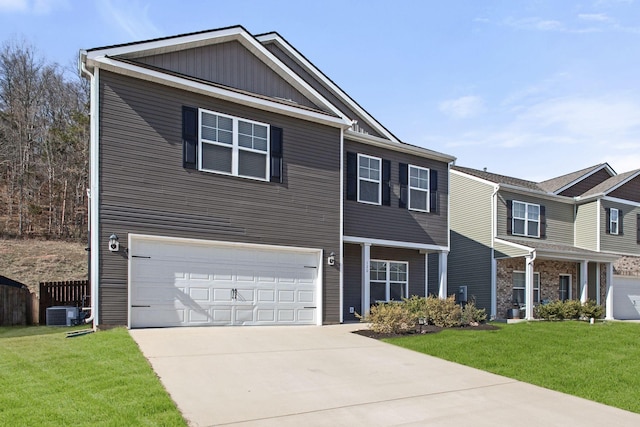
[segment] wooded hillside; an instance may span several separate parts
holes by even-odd
[[[58,64],[46,62],[31,46],[15,43],[5,43],[0,50],[0,237],[34,237],[60,239],[85,240],[87,232],[87,204],[89,140],[89,89],[87,81],[71,73],[65,73]]]

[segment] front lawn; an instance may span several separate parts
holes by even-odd
[[[638,372],[640,360],[640,324],[613,322],[605,322],[592,325],[585,322],[570,321],[562,322],[541,322],[498,325],[499,329],[494,331],[444,330],[440,333],[384,339],[390,343],[420,352],[508,377],[627,410],[640,413],[640,376]]]
[[[120,328],[88,334],[72,338],[65,338],[69,328],[35,327],[2,327],[0,331],[0,425],[33,426],[60,426],[64,425],[83,426],[186,426],[181,415],[126,329]]]

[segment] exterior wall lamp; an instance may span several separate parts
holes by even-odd
[[[331,252],[327,258],[327,264],[330,266],[334,266],[335,264],[335,253],[333,252]]]
[[[119,250],[119,240],[118,236],[114,233],[112,233],[109,238],[108,247],[110,252],[118,252]]]

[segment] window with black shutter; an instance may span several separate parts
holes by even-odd
[[[197,108],[182,106],[182,128],[183,150],[183,167],[190,169],[197,169],[198,128],[198,112]]]
[[[408,164],[404,163],[399,163],[399,175],[400,191],[399,204],[399,208],[407,208],[408,198]]]

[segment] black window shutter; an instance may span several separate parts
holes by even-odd
[[[622,210],[618,210],[618,233],[619,235],[623,235],[623,212]]]
[[[390,206],[391,182],[391,161],[382,159],[382,205]]]
[[[429,185],[430,203],[430,212],[438,212],[438,175],[437,170],[430,169]]]
[[[513,231],[513,212],[512,214],[513,206],[513,201],[511,200],[506,200],[507,214],[507,233],[508,235],[512,235]]]
[[[606,233],[609,234],[610,234],[611,230],[610,229],[610,208],[605,208],[606,216]]]
[[[542,238],[546,237],[546,209],[544,205],[541,205],[540,208],[540,237]]]
[[[347,200],[357,200],[357,191],[358,177],[357,172],[358,168],[357,161],[357,153],[347,152],[347,183],[346,196]]]
[[[183,150],[183,168],[197,169],[197,158],[198,136],[198,112],[197,108],[182,106],[182,128]]]
[[[399,175],[400,191],[399,204],[399,208],[407,208],[408,196],[408,164],[404,163],[399,163]]]
[[[636,227],[637,225],[637,243],[640,244],[640,214],[637,214]]]
[[[283,183],[283,129],[275,126],[270,126],[270,173],[270,182]]]

